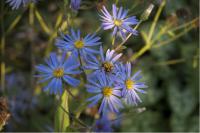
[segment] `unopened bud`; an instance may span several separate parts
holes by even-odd
[[[154,7],[153,3],[152,5],[151,3],[148,7],[143,13],[140,18],[141,21],[144,21],[148,19]]]

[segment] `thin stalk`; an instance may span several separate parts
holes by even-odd
[[[115,4],[117,5],[119,1],[120,0],[115,0]]]
[[[182,32],[176,35],[176,36],[169,39],[165,41],[160,42],[160,43],[153,46],[153,48],[158,48],[167,44],[168,44],[173,41],[179,38],[194,28],[192,25],[191,27],[190,27]]]
[[[4,3],[5,2],[1,1],[1,6],[2,4],[1,9],[2,16],[1,25],[1,31],[2,29],[1,33],[2,31],[1,35],[2,33],[1,40],[1,58],[2,56],[1,65],[1,85],[2,93],[5,93],[5,73],[6,75],[5,68],[5,61],[4,63],[5,55],[5,37],[4,22]]]
[[[112,41],[112,46],[114,46],[115,42],[115,36],[113,36]]]
[[[96,29],[95,33],[97,33],[101,30],[101,26],[100,26]]]
[[[157,12],[152,24],[150,28],[149,35],[148,36],[148,40],[151,41],[151,39],[155,30],[155,28],[157,24],[159,18],[164,7],[166,3],[166,0],[163,0]]]
[[[88,129],[89,129],[91,128],[79,119],[72,115],[62,106],[60,106],[64,112],[70,116],[71,118],[82,126]]]
[[[115,51],[119,50],[123,45],[124,44],[125,44],[128,39],[132,36],[132,33],[130,33],[123,42],[118,45],[115,49]],[[136,30],[142,22],[141,19],[135,27],[134,30]]]
[[[75,114],[75,117],[78,119],[81,113],[85,108],[87,106],[87,102],[86,104],[85,102],[81,104],[78,108]]]
[[[5,62],[4,61],[5,57],[4,59],[5,55],[5,39],[4,35],[2,35],[1,42],[1,58],[2,56],[1,65],[1,87],[3,94],[5,91],[5,72],[6,74],[5,69]]]
[[[153,44],[163,35],[167,32],[168,32],[170,31],[166,31],[170,28],[171,25],[170,24],[165,26],[157,33],[157,35],[151,40],[152,44]]]
[[[156,36],[152,41],[152,44],[154,44],[157,40],[159,38],[164,34],[167,32],[172,32],[185,28],[194,24],[199,18],[198,17],[190,21],[179,26],[172,29],[169,29],[171,26],[172,25],[166,25]],[[169,30],[167,30],[168,28]]]
[[[193,24],[199,20],[199,17],[195,18],[192,20],[188,22],[176,27],[169,31],[176,31],[183,28]]]
[[[155,65],[165,66],[168,65],[172,65],[185,62],[187,60],[183,59],[172,59],[174,60],[170,60],[163,62],[161,62]]]
[[[34,68],[35,64],[34,48],[33,39],[34,39],[34,35],[31,35],[30,40],[30,49],[31,53],[30,54],[31,58],[30,56],[31,60],[31,78],[30,76],[31,89],[34,90],[34,80],[33,76],[35,72],[33,68]],[[31,28],[31,32],[34,33],[34,4],[32,3],[30,4],[29,15],[29,24]]]
[[[8,35],[15,27],[20,21],[22,17],[24,12],[23,13],[18,15],[14,20],[6,31],[5,34]]]
[[[147,40],[146,42],[147,42],[144,47],[143,46],[141,50],[140,48],[140,51],[135,54],[131,57],[129,61],[133,61],[135,60],[140,56],[150,49],[152,46],[152,39],[151,41],[154,32],[155,30],[155,28],[157,24],[157,22],[164,7],[166,3],[166,0],[163,0],[158,10],[151,26],[150,29]]]
[[[70,90],[66,88],[67,89],[65,89],[68,93],[74,100],[78,100],[76,96],[74,96]]]
[[[61,24],[61,23],[63,19],[63,15],[64,16],[62,13],[58,15],[56,23],[54,27],[54,29],[50,36],[49,35],[49,39],[47,43],[47,48],[45,52],[45,56],[48,56],[49,52],[50,53],[52,49],[52,44],[54,40],[57,36],[58,29]]]
[[[131,57],[129,61],[130,61],[130,62],[135,60],[143,54],[152,47],[150,46],[152,45],[148,44],[146,45],[141,49],[140,50],[140,51],[135,54]]]
[[[83,68],[83,64],[79,50],[78,51],[78,57],[80,64],[80,68],[83,72],[83,77],[85,82],[86,82],[86,78],[87,78],[86,74]]]

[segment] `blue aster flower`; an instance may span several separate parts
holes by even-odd
[[[76,11],[77,10],[80,8],[81,0],[71,0],[70,6],[72,9]]]
[[[104,30],[113,29],[113,31],[112,35],[115,36],[117,32],[118,32],[123,39],[125,39],[127,33],[132,33],[133,35],[137,35],[137,31],[132,28],[131,26],[135,25],[139,22],[138,21],[135,16],[127,17],[128,10],[125,10],[121,7],[119,8],[118,9],[114,3],[112,6],[112,16],[105,7],[104,5],[102,11],[101,9],[102,15],[100,15],[102,22],[102,26]]]
[[[78,55],[78,54],[85,59],[87,58],[87,55],[92,56],[94,56],[94,54],[99,54],[99,51],[91,48],[92,47],[97,46],[101,44],[101,42],[99,42],[100,38],[101,37],[98,37],[94,34],[88,34],[87,36],[83,37],[81,37],[80,29],[79,31],[78,29],[77,34],[72,28],[71,30],[71,35],[68,34],[64,35],[62,33],[62,38],[58,38],[56,44],[57,47],[66,51],[67,52],[71,51],[73,55]]]
[[[122,56],[121,52],[120,54],[116,54],[114,50],[112,50],[108,49],[106,53],[106,55],[104,58],[104,54],[103,49],[104,48],[100,47],[100,57],[101,55],[100,61],[95,57],[91,57],[86,60],[85,70],[86,69],[94,70],[94,74],[93,72],[92,75],[97,75],[102,72],[105,72],[110,78],[114,78],[115,72],[115,64],[116,66],[118,59]]]
[[[96,76],[96,79],[88,79],[88,83],[90,84],[86,84],[87,91],[90,93],[94,93],[96,95],[86,100],[92,103],[89,104],[89,107],[91,107],[97,104],[98,104],[99,101],[101,101],[101,103],[100,107],[98,111],[101,115],[101,112],[103,115],[108,112],[119,112],[119,109],[124,107],[122,105],[122,104],[119,98],[121,97],[121,91],[119,86],[115,86],[114,81],[115,80],[109,80],[105,73],[103,72]]]
[[[12,7],[13,11],[15,9],[18,9],[22,4],[24,6],[31,2],[35,2],[37,0],[8,0],[5,2],[10,3],[8,4]]]
[[[96,121],[94,131],[97,132],[112,132],[113,131],[112,126],[112,124],[111,119],[110,121],[107,115],[102,116],[100,119],[99,119]]]
[[[47,65],[45,65],[41,64],[36,66],[36,68],[39,73],[39,74],[35,76],[38,77],[43,78],[39,81],[42,82],[48,81],[48,85],[44,88],[44,91],[49,91],[51,95],[52,93],[56,94],[58,93],[62,94],[63,90],[63,83],[67,83],[72,86],[75,87],[79,85],[80,81],[72,77],[72,75],[79,74],[81,71],[77,69],[80,65],[76,59],[75,60],[73,56],[71,56],[66,60],[65,61],[66,54],[64,54],[62,58],[58,58],[55,53],[51,53],[50,56],[50,58],[45,60],[45,61]]]
[[[131,65],[129,61],[125,66],[123,64],[119,64],[119,66],[117,66],[118,71],[119,70],[117,75],[118,75],[119,78],[117,80],[118,84],[122,89],[122,96],[124,99],[126,103],[126,104],[131,105],[136,105],[140,102],[142,102],[142,101],[139,96],[138,93],[142,93],[145,94],[146,92],[147,91],[140,89],[143,88],[147,88],[147,87],[144,82],[140,82],[137,80],[139,80],[143,77],[140,75],[141,71],[136,72],[134,75],[131,75]]]

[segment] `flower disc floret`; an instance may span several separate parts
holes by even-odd
[[[114,66],[113,65],[113,64],[107,61],[102,64],[104,65],[102,65],[106,72],[111,72],[112,71]]]
[[[53,73],[54,77],[59,78],[63,77],[64,75],[64,69],[62,68],[58,68],[54,70]]]
[[[118,19],[114,20],[114,24],[117,26],[121,26],[122,24],[122,20],[116,20]]]
[[[103,95],[106,97],[108,97],[112,95],[112,88],[107,86],[103,88]]]
[[[134,85],[134,81],[130,80],[132,79],[127,79],[125,82],[126,87],[128,90],[132,89]]]
[[[84,47],[84,42],[80,40],[77,40],[74,44],[77,49],[80,49]]]

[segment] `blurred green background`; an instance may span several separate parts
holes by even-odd
[[[152,2],[155,6],[147,21],[145,21],[138,27],[139,35],[132,37],[126,42],[122,61],[126,61],[146,46],[145,38],[148,34],[161,3],[161,0],[83,0],[80,10],[76,13],[71,11],[68,7],[69,5],[63,6],[63,0],[41,0],[33,5],[29,5],[18,10],[12,10],[5,2],[1,2],[1,8],[4,12],[0,12],[1,36],[1,62],[5,63],[5,86],[3,89],[1,81],[1,95],[8,99],[8,105],[11,116],[4,128],[3,131],[54,131],[54,114],[57,106],[56,97],[45,93],[41,91],[42,85],[37,84],[37,79],[33,77],[35,70],[34,66],[39,63],[43,63],[43,59],[48,56],[50,51],[58,51],[54,45],[54,42],[60,30],[67,31],[69,27],[79,28],[83,34],[92,33],[98,29],[101,23],[98,14],[100,9],[103,4],[110,8],[113,3],[118,2],[117,5],[129,9],[129,15],[136,15],[138,19]],[[153,42],[150,48],[147,49],[131,63],[134,65],[134,71],[141,69],[146,83],[149,86],[146,95],[141,95],[143,103],[136,107],[129,108],[122,111],[123,116],[116,131],[151,131],[168,132],[172,131],[189,132],[199,132],[199,44],[199,22],[198,18],[199,0],[166,0],[166,4],[163,8],[154,30],[152,38]],[[90,126],[93,122],[97,110],[95,109],[84,109],[79,118]],[[100,30],[97,34],[101,36],[104,48],[106,49],[111,47],[111,31],[106,31]],[[80,87],[71,91],[84,103],[83,95],[87,95],[84,86]],[[70,97],[70,111],[74,112],[81,103]],[[76,127],[70,127],[69,131],[85,131]],[[70,20],[68,24],[64,21],[66,19]],[[1,70],[1,76],[4,71]],[[3,49],[2,43],[5,44]],[[116,41],[121,42],[121,40]]]

